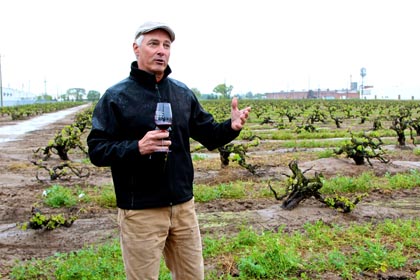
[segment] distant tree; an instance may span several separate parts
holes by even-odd
[[[196,88],[191,88],[191,89],[197,98],[200,98],[201,96],[201,92]]]
[[[60,99],[63,101],[69,101],[69,96],[66,94],[62,94],[61,96],[60,94]]]
[[[245,94],[245,98],[252,99],[253,97],[253,93],[252,92],[248,92]]]
[[[227,99],[229,99],[232,91],[233,90],[233,86],[232,85],[228,86],[224,83],[216,86],[213,90],[214,93],[218,93],[221,94],[222,98]]]
[[[86,94],[86,92],[84,88],[69,88],[66,93],[68,96],[68,97],[70,100],[79,101],[83,100],[83,98]]]
[[[100,92],[94,90],[90,90],[87,94],[87,100],[92,101],[98,101],[100,98]]]
[[[37,101],[42,101],[40,100],[45,101],[51,101],[53,100],[52,96],[45,94],[41,96],[39,96],[37,97]]]
[[[203,94],[201,95],[201,99],[210,100],[218,99],[218,96],[216,94],[212,93],[210,94]]]

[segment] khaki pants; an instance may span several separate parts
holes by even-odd
[[[118,222],[120,230],[120,240],[123,258],[127,279],[134,280],[158,279],[161,256],[163,255],[167,266],[171,272],[172,279],[181,280],[199,280],[204,279],[204,269],[201,239],[198,222],[194,206],[194,201],[193,199],[185,203],[173,206],[140,210],[130,210],[118,209]]]

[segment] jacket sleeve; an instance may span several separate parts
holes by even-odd
[[[227,144],[236,138],[240,133],[240,131],[236,131],[231,128],[231,120],[229,119],[223,122],[216,122],[211,114],[204,109],[194,96],[194,101],[192,104],[191,132],[191,137],[205,146],[208,150],[212,150]]]
[[[137,161],[142,159],[141,155],[138,148],[138,140],[119,139],[117,135],[121,135],[119,130],[118,119],[119,111],[118,107],[106,93],[98,102],[93,112],[92,119],[92,128],[88,136],[87,141],[89,152],[89,156],[92,163],[97,166],[109,166],[119,161]]]

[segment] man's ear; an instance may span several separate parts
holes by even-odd
[[[134,42],[133,45],[133,50],[136,57],[137,58],[139,57],[139,53],[140,49],[139,51],[140,47],[137,45],[138,44]]]

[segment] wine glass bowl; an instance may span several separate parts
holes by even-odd
[[[157,129],[170,131],[170,130],[172,123],[172,115],[171,104],[167,102],[158,102],[156,108],[155,115],[154,119]],[[166,148],[164,151],[167,152]],[[163,141],[165,139],[162,139],[162,143]]]
[[[169,128],[172,124],[172,115],[171,104],[169,103],[163,102],[159,102],[156,107],[155,116],[154,118],[156,126],[161,130],[168,130]]]

